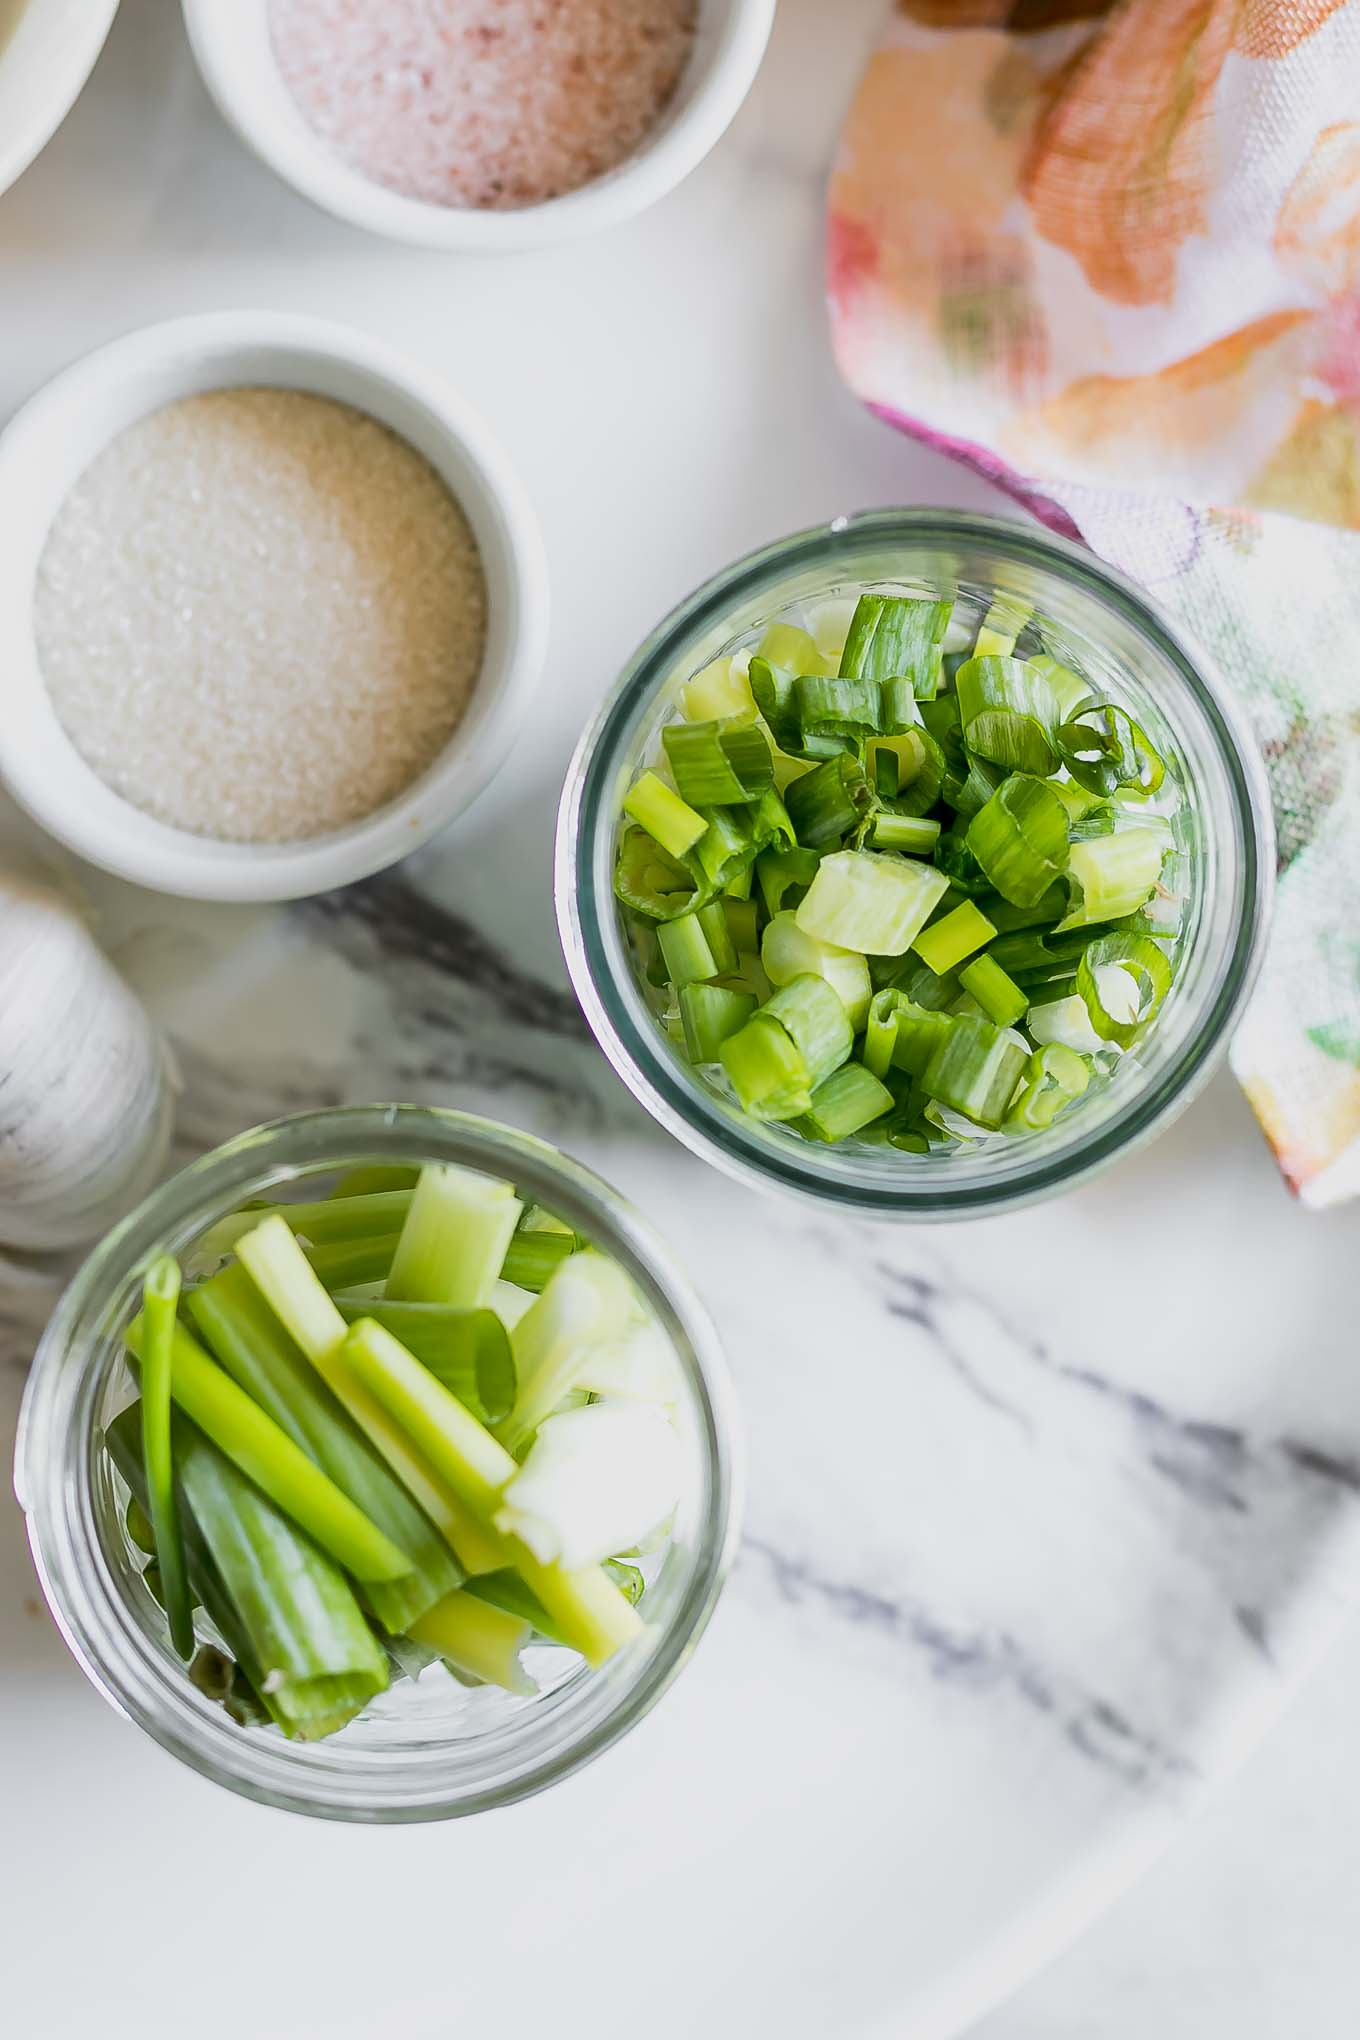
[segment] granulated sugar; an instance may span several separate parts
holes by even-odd
[[[357,409],[298,391],[244,386],[191,396],[145,417],[119,435],[79,479],[57,515],[40,562],[34,600],[39,665],[63,728],[98,776],[137,807],[192,833],[256,844],[311,837],[358,820],[401,792],[432,762],[460,721],[479,674],[485,635],[486,588],[476,543],[464,514],[432,467],[406,442]]]
[[[602,176],[633,155],[666,110],[682,75],[696,34],[697,0],[270,0],[269,21],[279,69],[306,120],[347,162],[372,180],[412,198],[453,207],[512,209],[547,201]]]

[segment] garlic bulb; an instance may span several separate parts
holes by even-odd
[[[24,874],[0,871],[0,1246],[47,1255],[94,1240],[151,1186],[164,1160],[172,1127],[168,1051],[142,1007],[93,940],[78,912],[58,891]]]

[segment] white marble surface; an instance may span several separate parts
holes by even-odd
[[[1120,1892],[1262,1733],[1337,1630],[1360,1584],[1360,1386],[1349,1307],[1355,1215],[1307,1216],[1289,1204],[1245,1104],[1225,1077],[1157,1146],[1077,1197],[1000,1223],[919,1233],[838,1224],[749,1199],[651,1129],[590,1046],[564,981],[547,887],[552,805],[581,716],[657,613],[730,555],[808,520],[894,500],[989,504],[990,491],[862,418],[834,380],[820,306],[818,207],[833,136],[879,10],[875,0],[786,0],[758,90],[718,155],[655,213],[588,247],[498,263],[450,262],[372,242],[307,208],[241,152],[206,106],[169,0],[128,0],[86,97],[41,161],[0,203],[0,412],[64,361],[128,326],[174,312],[251,303],[319,310],[380,332],[441,368],[491,415],[545,522],[557,607],[541,710],[501,783],[434,854],[363,889],[285,912],[189,909],[93,880],[105,936],[179,1044],[182,1153],[293,1105],[400,1095],[484,1108],[562,1141],[635,1196],[684,1250],[725,1331],[748,1414],[753,1473],[746,1547],[709,1639],[667,1703],[606,1761],[541,1800],[455,1829],[341,1832],[262,1812],[215,1792],[114,1718],[82,1681],[38,1607],[13,1506],[1,1516],[3,1991],[22,2031],[235,2040],[494,2030],[524,2040],[546,2016],[568,2037],[943,2040],[996,2003]],[[1139,2035],[1118,2011],[1025,2014],[1023,1998],[988,2035]],[[6,1415],[15,1407],[33,1308],[9,1298],[0,1319]],[[203,1950],[231,1926],[231,1984],[204,1982]]]

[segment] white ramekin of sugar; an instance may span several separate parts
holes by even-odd
[[[271,312],[233,312],[175,320],[126,335],[65,370],[29,401],[0,435],[0,670],[6,674],[6,713],[0,720],[0,781],[33,820],[87,861],[149,888],[201,900],[262,901],[300,897],[361,879],[414,850],[465,811],[505,760],[541,671],[547,641],[548,579],[538,526],[521,486],[479,417],[442,381],[362,334],[323,321]],[[391,494],[410,469],[421,479],[416,509],[436,498],[465,543],[464,574],[476,574],[475,629],[481,654],[464,677],[469,690],[424,750],[410,746],[406,697],[381,694],[382,673],[344,665],[357,601],[396,604],[394,629],[369,640],[370,664],[389,644],[420,659],[413,698],[427,714],[431,690],[427,607],[448,628],[441,559]],[[223,493],[220,545],[211,486],[250,467],[253,441],[220,447],[221,408],[242,399],[241,428],[260,435],[257,486]],[[240,828],[222,811],[212,774],[219,761],[235,761],[245,795]],[[366,766],[372,753],[389,778],[341,786],[332,808],[327,774]],[[409,563],[414,556],[438,578],[412,620]],[[196,549],[174,558],[178,533],[164,506],[177,489]],[[188,436],[170,437],[164,475],[155,465],[165,433],[146,429],[183,416]],[[120,692],[121,725],[88,682],[94,671]],[[375,443],[380,461],[381,517],[365,498]],[[270,434],[281,406],[287,426],[279,481]],[[308,416],[299,438],[289,407],[323,413],[320,435]],[[126,516],[108,483],[129,476]],[[347,750],[329,731],[346,718]]]
[[[278,176],[339,218],[395,240],[446,250],[496,253],[569,241],[634,216],[671,191],[704,159],[731,123],[755,80],[773,25],[775,0],[578,0],[547,19],[526,0],[500,0],[494,16],[482,0],[445,0],[447,23],[405,0],[199,0],[183,0],[186,27],[205,83],[227,122]],[[544,160],[514,147],[499,195],[429,197],[445,135],[451,152],[501,149],[511,137],[548,136],[565,177],[557,190],[543,183]],[[651,106],[645,107],[646,81],[624,71],[643,42],[650,46]],[[568,117],[575,132],[574,170],[569,137],[547,132]],[[455,62],[481,68],[485,75],[447,73]]]
[[[76,101],[96,61],[117,10],[118,0],[0,0],[0,193],[7,189],[44,147]]]

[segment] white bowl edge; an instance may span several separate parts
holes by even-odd
[[[547,568],[536,519],[516,476],[477,413],[438,378],[363,333],[324,320],[274,312],[237,311],[171,320],[124,335],[67,368],[30,398],[0,435],[0,666],[7,678],[7,715],[0,720],[0,781],[33,820],[87,861],[149,888],[202,900],[261,901],[300,897],[368,877],[424,843],[472,805],[507,757],[546,657],[549,602]],[[411,788],[374,814],[334,834],[277,845],[232,844],[174,829],[122,800],[85,763],[60,725],[41,677],[32,625],[34,575],[52,519],[80,474],[117,433],[146,413],[189,393],[247,382],[299,388],[352,404],[388,425],[428,458],[461,503],[477,537],[487,582],[488,634],[482,669],[467,713],[439,758]]]
[[[206,87],[226,122],[274,173],[321,208],[350,223],[395,240],[448,251],[507,252],[567,242],[630,218],[678,186],[714,147],[734,118],[756,78],[773,25],[776,0],[701,0],[696,48],[672,107],[652,139],[612,173],[561,198],[510,212],[445,207],[416,200],[382,187],[344,163],[307,125],[274,63],[268,28],[268,0],[182,0],[186,30]]]

